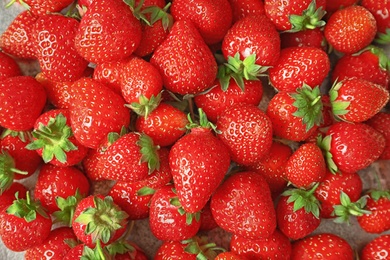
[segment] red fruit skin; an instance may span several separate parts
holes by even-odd
[[[213,229],[218,227],[218,225],[215,221],[211,211],[210,204],[210,200],[203,208],[201,212],[200,220],[201,224],[200,227],[200,231],[208,231],[213,230]]]
[[[263,1],[251,0],[228,0],[232,8],[233,14],[233,23],[234,23],[243,18],[250,15],[262,15],[265,13]]]
[[[382,197],[375,201],[370,195],[367,199],[367,203],[365,207],[365,210],[371,211],[371,214],[365,214],[356,218],[361,228],[366,232],[372,234],[379,234],[384,232],[390,230],[390,201],[388,198]]]
[[[51,231],[49,235],[45,241],[40,245],[27,250],[24,256],[26,260],[45,259],[48,258],[54,260],[62,260],[63,258],[68,252],[72,248],[66,243],[70,240],[76,242],[76,237],[71,228],[67,227],[60,227]]]
[[[385,146],[385,140],[384,136],[374,129],[366,124],[362,123],[357,123],[353,124],[345,122],[338,122],[329,127],[326,135],[331,136],[330,153],[332,154],[332,158],[339,170],[343,172],[356,172],[367,167],[373,162],[379,158],[383,151]]]
[[[331,14],[339,9],[340,9],[353,5],[359,1],[357,0],[338,0],[336,1],[326,1],[326,5],[325,9],[327,13],[327,17],[329,17]]]
[[[390,125],[390,114],[383,112],[378,112],[377,114],[367,121],[366,120],[366,124],[370,126],[383,135],[385,139],[386,144],[384,150],[380,156],[379,159],[386,160],[390,159],[390,131],[388,126]]]
[[[217,75],[217,64],[211,51],[206,44],[196,28],[190,21],[175,21],[167,37],[155,51],[149,61],[158,68],[163,78],[165,88],[171,91],[182,95],[199,93],[211,87]],[[171,53],[175,53],[174,57]],[[195,53],[193,50],[197,50]]]
[[[386,33],[386,28],[387,30],[390,26],[390,19],[387,15],[383,15],[390,11],[390,5],[388,1],[384,1],[366,0],[361,0],[360,4],[371,12],[375,18],[377,24],[377,28],[378,32],[382,33]]]
[[[48,13],[57,13],[61,11],[68,6],[74,1],[70,0],[59,0],[55,1],[35,0],[25,0],[24,3],[31,7],[30,8],[29,11],[33,14],[38,16],[42,16],[47,14]]]
[[[289,239],[282,233],[277,229],[268,238],[260,239],[251,239],[245,238],[235,234],[232,237],[230,241],[230,247],[232,252],[248,260],[266,259],[275,260],[286,260],[290,259],[291,251],[291,244]]]
[[[2,51],[0,51],[0,80],[2,80],[10,77],[21,76],[22,74],[19,66],[15,60],[10,56],[4,52]]]
[[[171,204],[170,201],[173,198],[177,196],[171,189],[175,187],[172,185],[166,185],[155,192],[150,202],[149,223],[150,229],[152,233],[157,239],[165,241],[180,241],[191,238],[198,232],[200,227],[200,223],[194,219],[191,224],[186,224],[186,215],[181,215],[178,210],[178,207]]]
[[[316,190],[315,189],[314,196],[321,202],[320,217],[323,218],[333,218],[332,213],[334,209],[332,206],[341,205],[340,196],[341,191],[347,194],[351,201],[354,202],[358,200],[361,196],[363,185],[360,175],[355,172],[350,173],[344,172],[340,172],[333,174],[328,169],[324,179],[320,183]]]
[[[2,211],[9,207],[13,202],[16,198],[15,195],[17,191],[18,193],[18,198],[22,199],[26,199],[26,193],[28,190],[24,185],[18,182],[13,182],[11,186],[0,194],[0,211]]]
[[[65,260],[70,260],[79,259],[83,256],[82,255],[84,248],[84,244],[78,244],[78,245],[70,249],[62,259]]]
[[[229,232],[235,234],[251,239],[255,239],[266,238],[272,235],[276,227],[276,216],[268,184],[262,176],[253,172],[240,172],[230,176],[220,185],[211,198],[210,207],[214,218],[216,222],[220,227]]]
[[[206,92],[195,96],[194,100],[197,107],[201,107],[206,114],[209,121],[216,122],[219,116],[228,108],[238,103],[243,103],[252,104],[256,106],[260,104],[263,94],[263,86],[261,81],[252,80],[250,81],[244,79],[245,89],[243,92],[234,80],[235,79],[231,79],[228,87],[226,91],[222,90],[219,80],[215,82],[215,87]]]
[[[44,164],[40,169],[35,187],[34,194],[35,198],[39,199],[44,207],[51,213],[55,211],[60,210],[56,203],[56,198],[61,197],[65,199],[69,196],[74,196],[77,190],[84,197],[88,195],[90,188],[90,184],[86,176],[81,171],[74,167],[61,167],[48,164]]]
[[[273,23],[264,15],[250,15],[236,22],[227,32],[222,42],[222,52],[226,60],[229,56],[233,57],[236,53],[240,53],[240,59],[243,60],[252,54],[256,54],[256,64],[264,66],[274,66],[280,54],[280,37]]]
[[[364,246],[361,252],[360,257],[361,260],[381,259],[385,259],[389,256],[390,252],[390,235],[386,234],[383,234],[373,239]]]
[[[326,40],[336,50],[342,53],[349,54],[357,52],[370,44],[374,40],[377,30],[376,22],[374,16],[365,8],[359,5],[353,5],[334,12],[329,18],[325,26],[324,32]]]
[[[119,254],[119,253],[115,255],[115,260],[148,260],[148,258],[142,250],[134,243],[130,241],[129,240],[129,244],[135,249],[132,251],[130,251],[123,254]]]
[[[5,128],[16,131],[24,131],[31,130],[36,120],[41,113],[46,103],[46,92],[42,85],[33,78],[29,76],[17,76],[0,81],[0,125]]]
[[[263,158],[270,150],[272,143],[273,126],[268,116],[258,107],[250,104],[237,104],[234,106],[230,107],[217,119],[217,129],[219,130],[218,137],[229,149],[233,161],[244,166],[252,165]]]
[[[179,200],[183,208],[186,212],[193,213],[199,212],[206,204],[212,194],[222,181],[226,174],[230,165],[230,157],[228,148],[217,138],[213,134],[209,128],[196,127],[191,129],[191,132],[180,138],[171,148],[169,156],[169,163]]]
[[[282,49],[290,47],[315,47],[321,49],[325,52],[327,50],[327,46],[324,34],[322,29],[320,28],[317,28],[313,29],[306,30],[290,33],[284,33],[280,34],[281,42],[281,47]]]
[[[163,241],[163,242],[159,247],[155,255],[154,260],[163,260],[167,259],[184,260],[195,260],[197,259],[197,255],[188,253],[185,251],[186,244],[184,244],[179,241]]]
[[[296,91],[296,89],[302,87],[304,83],[313,88],[321,85],[330,70],[330,61],[326,52],[318,48],[312,47],[289,47],[281,50],[279,58],[275,66],[269,69],[269,77],[271,85],[279,91]]]
[[[213,259],[216,260],[246,260],[247,258],[242,257],[244,256],[239,256],[238,254],[228,251],[220,253]]]

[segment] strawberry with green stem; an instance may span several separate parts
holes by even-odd
[[[56,206],[57,206],[59,210],[52,212],[53,220],[54,218],[54,223],[60,223],[66,226],[71,227],[73,222],[74,212],[75,214],[76,207],[81,200],[85,197],[85,195],[83,196],[77,189],[74,195],[67,196],[66,198],[65,198],[58,196],[55,199]]]
[[[3,51],[0,51],[0,80],[2,80],[6,78],[17,76],[19,76],[22,74],[19,66],[15,60],[14,58],[7,54]]]
[[[353,202],[351,200],[347,194],[342,191],[340,193],[340,205],[335,205],[332,214],[335,217],[334,220],[337,223],[350,223],[350,217],[353,216],[357,217],[373,213],[370,211],[365,209],[366,203],[367,205],[367,200],[368,196],[366,195],[360,197],[357,201]]]

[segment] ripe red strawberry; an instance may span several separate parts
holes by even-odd
[[[199,212],[206,204],[212,194],[222,181],[230,165],[230,160],[229,151],[222,141],[215,136],[212,131],[212,125],[208,122],[205,114],[199,109],[199,125],[191,122],[189,125],[191,129],[189,133],[185,135],[175,142],[171,148],[169,156],[169,163],[172,173],[174,183],[179,201],[182,207],[186,212],[193,213]]]
[[[27,250],[24,257],[27,260],[44,259],[48,257],[54,260],[58,259],[58,260],[63,258],[71,248],[69,244],[76,243],[76,237],[72,229],[68,227],[60,227],[52,230],[47,238],[42,244]]]
[[[295,186],[299,188],[303,188],[307,189],[314,183],[322,181],[326,174],[326,163],[322,153],[321,148],[314,143],[303,143],[298,149],[294,151],[290,158],[288,160],[285,166],[285,176],[287,180]]]
[[[153,195],[150,202],[149,221],[150,230],[155,237],[160,240],[167,241],[171,240],[174,241],[180,241],[191,238],[199,231],[200,225],[200,213],[195,214],[183,212],[174,189],[174,185],[166,185],[157,190]]]
[[[325,37],[329,44],[337,51],[348,54],[357,52],[368,46],[373,41],[377,31],[377,25],[374,16],[365,8],[359,5],[353,5],[334,12],[330,17],[327,22],[324,29]]]
[[[170,10],[172,15],[175,20],[188,20],[194,23],[205,42],[210,45],[222,41],[226,33],[231,26],[232,22],[232,9],[228,0],[199,0],[195,2],[191,0],[177,0],[172,3]]]
[[[291,244],[289,239],[282,233],[277,229],[267,238],[262,238],[250,239],[234,234],[233,235],[230,241],[230,245],[231,251],[244,259],[250,260],[261,259],[272,259],[274,260],[278,259],[282,260],[286,260],[290,259],[291,251]]]
[[[200,219],[201,224],[200,227],[200,231],[210,231],[218,227],[218,225],[215,221],[211,211],[210,205],[210,201],[208,201],[206,205],[203,208],[201,212]]]
[[[242,103],[244,104],[237,104],[225,110],[223,114],[221,114],[217,121],[218,137],[229,149],[233,161],[244,166],[253,165],[264,157],[270,150],[272,143],[272,132],[273,128],[270,120],[266,114],[256,105]]]
[[[7,28],[1,35],[0,42],[0,48],[5,52],[12,55],[20,58],[29,59],[35,59],[36,57],[35,51],[36,47],[32,39],[33,32],[33,27],[38,17],[34,15],[30,12],[26,10],[17,15],[15,18]]]
[[[334,234],[328,233],[321,233],[315,235],[306,237],[293,243],[292,248],[291,260],[304,260],[313,259],[318,256],[326,256],[326,259],[331,260],[337,260],[341,259],[350,260],[354,259],[354,253],[352,248],[350,244],[343,238]]]
[[[262,15],[265,13],[263,1],[251,0],[228,0],[231,6],[231,8],[233,12],[233,23],[234,23],[243,18],[250,15]]]
[[[79,244],[69,250],[62,259],[65,260],[67,260],[80,259],[83,255],[84,248],[87,247],[83,244]]]
[[[74,39],[80,23],[75,19],[58,14],[48,14],[38,18],[33,27],[33,40],[36,47],[35,51],[41,70],[48,79],[61,82],[68,81],[74,81],[80,78],[83,74],[88,64],[88,62],[77,53],[74,42]]]
[[[315,29],[299,31],[298,32],[284,33],[280,34],[281,40],[281,47],[282,49],[290,47],[315,47],[321,49],[325,51],[327,50],[327,45],[323,31],[321,28],[315,28]]]
[[[171,91],[182,95],[199,93],[211,87],[217,75],[217,64],[212,53],[205,43],[195,26],[189,21],[176,21],[167,37],[155,51],[152,56],[150,62],[158,68],[163,78],[165,88]],[[174,51],[175,55],[171,55]]]
[[[376,21],[377,27],[377,39],[378,43],[385,44],[389,43],[389,35],[390,19],[387,15],[383,15],[390,11],[390,6],[388,2],[386,1],[363,0],[362,0],[359,4],[364,7],[371,12],[374,17]]]
[[[6,52],[0,51],[0,80],[6,79],[6,78],[18,76],[22,75],[20,68],[16,61],[10,56],[5,53]]]
[[[124,1],[108,0],[103,1],[93,1],[89,6],[87,11],[82,18],[75,39],[75,46],[80,55],[90,62],[97,63],[118,60],[122,59],[131,55],[139,45],[141,38],[141,24],[135,17],[130,8]]]
[[[373,162],[379,158],[383,151],[385,146],[385,139],[383,135],[368,125],[363,123],[356,123],[338,122],[329,127],[326,136],[322,141],[321,147],[323,147],[327,161],[328,167],[333,173],[339,170],[343,172],[356,172],[367,167]]]
[[[227,61],[229,57],[234,57],[238,52],[240,60],[243,60],[249,56],[255,54],[257,65],[266,66],[270,66],[275,65],[280,53],[280,37],[273,23],[264,15],[250,15],[238,21],[229,29],[224,38],[222,44],[222,53]]]
[[[325,9],[327,13],[327,19],[333,13],[338,10],[355,4],[359,1],[357,0],[335,0],[333,1],[326,1],[326,5]]]
[[[71,127],[74,135],[79,142],[85,146],[91,148],[97,148],[100,142],[111,132],[120,132],[121,128],[129,126],[130,118],[130,114],[128,109],[124,106],[125,102],[122,97],[114,92],[110,89],[95,80],[88,78],[81,78],[72,84],[70,94],[71,92],[70,111]]]
[[[6,5],[8,6],[12,5],[14,2],[18,2],[22,4],[23,6],[28,8],[28,11],[35,15],[40,16],[46,15],[48,13],[58,13],[70,5],[73,1],[71,0],[59,0],[55,1],[35,0],[12,0]]]
[[[3,190],[3,191],[0,195],[0,211],[2,211],[7,208],[12,204],[15,199],[15,195],[18,191],[18,195],[20,199],[24,199],[26,198],[26,194],[28,190],[24,185],[18,182],[13,182],[9,187],[7,190]]]
[[[220,227],[229,232],[235,234],[251,239],[260,238],[266,238],[272,235],[276,227],[276,217],[269,187],[265,179],[259,174],[252,172],[240,172],[230,176],[220,185],[211,198],[210,207],[215,220]]]
[[[321,20],[325,13],[324,11],[326,3],[326,0],[300,0],[292,2],[284,2],[281,0],[265,0],[264,3],[265,14],[272,20],[276,27],[280,31],[299,31],[307,29],[311,29],[322,26],[326,23]]]
[[[385,142],[386,142],[384,150],[380,156],[379,159],[387,160],[390,159],[390,134],[389,127],[388,127],[390,123],[390,114],[388,113],[382,112],[378,112],[377,114],[367,121],[366,120],[366,124],[370,126],[376,130],[380,133],[385,137]]]
[[[16,131],[24,131],[31,130],[36,120],[41,113],[46,103],[46,95],[44,87],[32,77],[28,76],[17,76],[0,81],[0,100],[0,125],[5,128]],[[19,105],[23,103],[23,106]]]
[[[243,260],[248,259],[243,257],[237,254],[230,251],[226,251],[226,252],[219,253],[216,258],[213,259],[216,260]]]
[[[380,111],[389,101],[389,92],[380,85],[361,79],[347,79],[338,83],[336,82],[331,89],[329,93],[333,114],[339,119],[351,122],[362,122],[368,120]],[[371,101],[375,100],[375,102]]]
[[[320,49],[313,47],[289,47],[281,50],[279,59],[273,67],[269,69],[269,80],[273,87],[280,91],[294,91],[306,84],[312,87],[320,86],[330,71],[330,61],[327,53]]]
[[[49,236],[52,225],[52,220],[46,213],[44,208],[40,204],[38,200],[31,199],[28,193],[26,199],[16,198],[11,206],[3,209],[0,213],[0,236],[5,246],[12,251],[19,252],[29,249],[42,244],[45,239]]]
[[[148,258],[142,249],[136,244],[134,242],[120,239],[120,240],[111,244],[106,247],[108,250],[111,256],[114,256],[115,260],[148,260]]]
[[[359,259],[363,260],[378,259],[386,259],[390,254],[390,235],[388,234],[383,234],[373,239],[366,244],[364,246],[361,252],[360,257]]]

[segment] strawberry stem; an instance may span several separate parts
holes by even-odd
[[[11,186],[15,178],[15,174],[27,175],[29,173],[26,171],[22,171],[16,168],[15,167],[15,161],[11,155],[6,151],[5,150],[0,153],[0,195]]]

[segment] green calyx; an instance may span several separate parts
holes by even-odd
[[[310,190],[298,189],[289,189],[282,193],[283,196],[289,196],[287,200],[287,203],[294,203],[293,207],[294,211],[300,210],[300,209],[304,208],[305,212],[313,214],[317,219],[319,219],[320,211],[320,203],[318,199],[314,196],[314,193],[317,188],[319,184],[320,183],[316,183]]]
[[[141,158],[141,163],[142,163],[146,162],[148,166],[149,172],[151,174],[154,170],[158,170],[160,167],[160,163],[159,159],[158,150],[161,148],[157,145],[154,145],[153,141],[150,137],[143,133],[140,135],[139,139],[136,144],[140,147],[140,151],[142,155]]]
[[[114,204],[112,197],[107,196],[103,199],[95,196],[94,200],[95,207],[89,207],[82,212],[75,220],[75,222],[80,223],[86,225],[85,233],[88,235],[91,235],[93,242],[101,241],[107,244],[114,234],[116,230],[121,229],[124,222],[128,217],[128,214],[120,209],[119,207]]]
[[[259,80],[259,76],[264,76],[269,67],[256,64],[256,54],[252,54],[247,57],[242,61],[240,58],[240,54],[236,53],[233,57],[229,55],[227,62],[219,66],[217,77],[219,79],[222,90],[225,91],[228,89],[229,83],[231,78],[233,78],[242,91],[245,91],[245,87],[244,80]]]
[[[28,175],[28,172],[19,170],[15,168],[15,162],[13,158],[7,151],[3,150],[0,154],[0,195],[11,186],[14,180],[16,174]]]
[[[307,9],[303,11],[302,15],[290,15],[289,18],[292,27],[289,31],[288,29],[287,32],[296,32],[301,31],[307,29],[314,29],[319,27],[323,27],[326,23],[322,19],[326,13],[326,11],[321,7],[317,9],[316,6],[316,0],[313,0],[310,4]]]
[[[111,256],[105,246],[104,249],[101,245],[101,243],[99,239],[98,241],[97,239],[95,248],[92,249],[85,245],[83,248],[82,257],[81,255],[80,260],[111,260],[115,258]]]
[[[375,201],[377,201],[382,198],[385,198],[390,200],[390,191],[386,190],[387,191],[381,190],[372,190],[369,192],[369,196]]]
[[[200,221],[200,212],[192,213],[187,212],[183,209],[178,197],[174,197],[170,199],[170,204],[178,208],[178,210],[179,214],[183,216],[184,214],[186,217],[186,223],[187,225],[191,225],[194,220],[198,222]]]
[[[390,60],[382,48],[380,48],[377,46],[370,45],[369,48],[368,46],[370,52],[377,56],[379,61],[379,67],[384,70],[389,71],[390,71]]]
[[[144,196],[153,195],[156,191],[155,189],[145,186],[141,188],[137,191],[136,195],[137,193],[137,196]]]
[[[182,241],[182,244],[184,244],[187,246],[183,249],[189,254],[191,254],[196,255],[196,259],[199,260],[203,260],[214,259],[218,255],[217,251],[221,252],[225,252],[226,250],[225,248],[219,247],[214,243],[209,243],[208,238],[207,236],[196,236],[192,238],[187,240]]]
[[[72,222],[76,206],[80,202],[83,197],[79,192],[77,188],[75,195],[73,196],[68,196],[67,198],[57,197],[56,198],[56,203],[58,207],[61,210],[53,212],[54,219],[54,223],[62,223],[70,227],[72,226]]]
[[[331,103],[332,111],[333,114],[337,120],[344,120],[341,116],[345,115],[349,112],[348,108],[350,104],[350,102],[346,101],[340,101],[336,100],[338,97],[338,92],[341,87],[342,87],[343,83],[336,80],[333,84],[333,85],[329,91],[330,103]]]
[[[320,134],[317,139],[317,144],[321,149],[324,156],[327,167],[332,174],[336,174],[338,172],[338,168],[333,159],[333,156],[331,152],[330,152],[332,136],[330,135],[323,137]]]
[[[302,122],[306,127],[306,131],[308,131],[315,125],[319,126],[323,120],[322,115],[323,104],[321,99],[321,95],[320,91],[319,86],[312,88],[306,84],[303,84],[303,86],[297,89],[296,92],[291,94],[291,97],[295,100],[293,104],[298,110],[292,114],[297,117],[302,118]]]
[[[204,128],[211,129],[217,133],[218,133],[218,131],[216,127],[213,123],[208,120],[207,116],[204,111],[200,108],[198,108],[198,112],[199,120],[198,118],[199,123],[194,122],[194,121],[191,116],[191,113],[188,113],[187,118],[189,122],[186,126],[186,129],[200,128]]]
[[[3,139],[8,136],[14,137],[18,137],[22,142],[27,143],[31,142],[33,138],[31,132],[27,131],[14,131],[9,129],[5,129],[2,133],[0,137],[0,139]]]
[[[46,218],[50,218],[49,217],[45,210],[42,206],[39,200],[33,200],[30,198],[30,194],[28,191],[26,194],[26,199],[19,199],[18,197],[18,193],[15,194],[16,199],[14,200],[13,204],[8,207],[6,211],[8,213],[23,219],[28,222],[34,221],[36,219],[37,213]]]
[[[117,254],[123,254],[127,253],[131,254],[131,253],[136,251],[136,249],[127,241],[123,239],[119,239],[119,240],[113,242],[106,246],[107,251],[108,251],[111,256],[115,256]]]
[[[156,96],[152,95],[149,99],[143,95],[142,94],[139,98],[139,102],[138,103],[134,102],[131,104],[124,105],[127,107],[133,110],[137,115],[142,116],[146,119],[151,112],[155,109],[157,108],[161,101],[161,93],[160,93]]]
[[[386,28],[385,33],[378,32],[374,41],[375,42],[382,45],[386,45],[390,43],[390,28]]]
[[[332,213],[332,215],[337,217],[334,220],[334,222],[339,223],[348,223],[349,225],[349,220],[350,216],[361,216],[367,214],[371,214],[371,211],[369,211],[364,209],[366,205],[368,196],[367,195],[363,196],[358,200],[356,202],[352,202],[347,194],[342,191],[341,191],[340,195],[340,199],[341,205],[338,205],[334,206],[334,210]]]
[[[50,118],[50,119],[47,125],[40,124],[38,128],[31,133],[36,140],[35,140],[26,146],[27,149],[32,150],[42,149],[42,157],[45,163],[47,163],[55,157],[58,161],[62,163],[66,163],[67,159],[66,152],[79,149],[68,139],[73,135],[73,133],[70,126],[66,124],[67,118],[60,113],[54,118]]]

